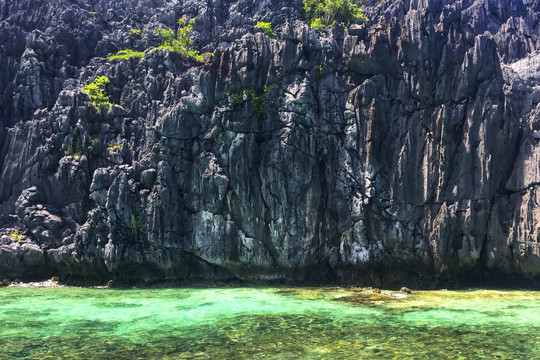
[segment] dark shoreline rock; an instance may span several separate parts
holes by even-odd
[[[373,283],[368,282],[358,283],[347,283],[316,281],[309,282],[303,281],[293,281],[282,279],[274,281],[262,280],[245,281],[237,279],[221,280],[197,279],[168,279],[154,280],[134,279],[128,280],[120,278],[115,280],[101,280],[78,277],[57,278],[56,283],[63,286],[88,287],[104,287],[112,289],[153,288],[196,287],[208,288],[221,287],[291,287],[308,288],[312,287],[319,288],[355,288],[368,289],[372,288]],[[486,289],[491,290],[529,290],[536,291],[540,290],[540,281],[521,278],[499,274],[488,276],[478,276],[474,280],[468,279],[414,283],[414,291],[431,290],[439,290],[443,289],[452,290]],[[401,292],[402,287],[396,283],[386,283],[378,282],[379,286],[383,289]],[[20,280],[3,279],[7,287],[13,282],[21,283]],[[49,280],[45,278],[34,278],[25,282],[40,282]],[[373,294],[380,294],[382,290],[373,287]],[[412,292],[406,294],[414,294],[413,290],[406,288]]]

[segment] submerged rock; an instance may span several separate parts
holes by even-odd
[[[363,293],[352,295],[342,296],[336,297],[331,300],[335,301],[344,302],[348,303],[352,305],[375,305],[382,301],[388,301],[405,299],[407,296],[407,294],[399,293],[382,292],[377,294],[369,293]]]
[[[52,279],[49,280],[36,282],[13,282],[9,285],[10,287],[29,288],[43,288],[60,287],[64,287],[64,285],[59,284],[58,281],[55,281]]]
[[[7,239],[0,244],[0,277],[43,278],[57,274],[62,280],[87,282],[228,281],[359,284],[379,287],[457,285],[501,278],[530,285],[540,282],[540,255],[537,192],[540,182],[538,141],[540,107],[540,3],[504,0],[454,2],[401,0],[371,3],[364,7],[369,23],[345,27],[339,24],[321,31],[308,27],[300,1],[278,1],[257,4],[247,0],[215,2],[157,0],[128,6],[103,0],[88,4],[56,0],[44,2],[5,2],[0,7],[0,236],[18,228],[29,238],[23,247]],[[194,18],[195,48],[207,53],[203,64],[164,50],[146,52],[144,58],[108,61],[105,57],[124,49],[142,51],[161,44],[154,29],[174,27],[181,16]],[[105,91],[111,95],[111,111],[95,108],[81,89],[100,75],[111,79]],[[257,21],[271,21],[275,40],[252,27]]]

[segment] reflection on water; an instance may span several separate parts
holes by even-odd
[[[419,291],[403,299],[403,294],[359,289],[319,288],[259,288],[119,290],[66,288],[1,288],[0,293],[0,359],[28,358],[33,359],[248,359],[252,358],[285,359],[357,359],[361,358],[388,359],[432,358],[465,359],[477,358],[528,359],[540,358],[540,292],[526,291]]]

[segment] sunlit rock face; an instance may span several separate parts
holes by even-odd
[[[540,178],[540,1],[511,0],[468,1],[402,0],[379,2],[364,6],[369,23],[318,31],[307,26],[301,1],[105,1],[82,2],[52,1],[12,1],[0,3],[0,277],[43,278],[53,275],[80,281],[236,280],[431,286],[507,278],[533,284],[540,279],[540,212],[538,201]],[[174,28],[182,15],[194,19],[194,47],[206,54],[204,65],[164,50],[147,52],[143,59],[109,60],[105,57],[124,49],[143,51],[161,44],[156,28]],[[116,107],[109,112],[96,110],[81,89],[102,74],[111,80],[106,89]],[[270,21],[277,38],[271,39],[252,26],[259,21]],[[81,143],[80,155],[68,156],[75,140]]]

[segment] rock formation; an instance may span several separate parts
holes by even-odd
[[[0,2],[0,278],[38,279],[57,275],[65,281],[102,282],[113,279],[129,282],[245,280],[249,282],[330,283],[387,286],[444,286],[503,279],[532,284],[540,280],[540,48],[540,0],[388,0],[365,5],[366,24],[333,27],[320,31],[307,26],[301,0],[260,1],[250,0],[152,0],[32,1],[12,0]],[[204,65],[165,50],[147,51],[145,58],[107,60],[107,56],[125,48],[142,51],[161,44],[156,28],[175,28],[177,18],[195,18],[195,48],[207,53]],[[110,111],[94,107],[82,88],[103,74],[111,80],[106,89],[115,105]],[[271,22],[276,38],[272,39],[253,27],[259,21]],[[74,155],[67,150],[78,142],[81,152]]]

